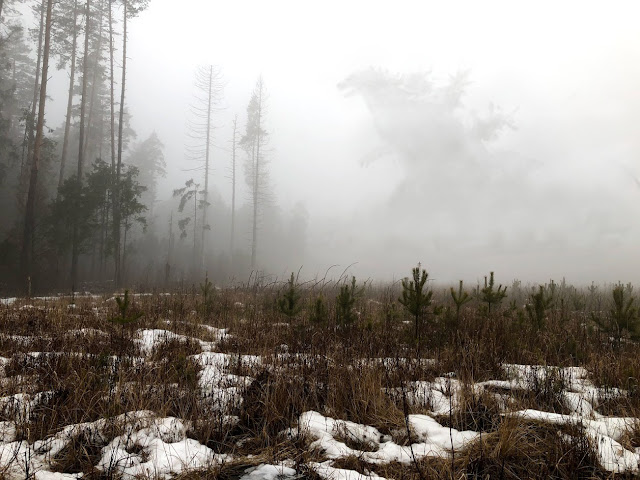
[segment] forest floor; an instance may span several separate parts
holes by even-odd
[[[414,320],[402,311],[392,288],[367,288],[354,303],[355,318],[347,323],[336,322],[335,290],[302,290],[298,310],[285,316],[276,305],[285,289],[275,286],[165,294],[130,295],[131,304],[123,312],[114,296],[83,295],[0,300],[0,478],[56,479],[71,478],[209,478],[253,480],[316,479],[437,479],[630,478],[636,476],[640,459],[640,356],[636,341],[604,331],[596,316],[606,319],[610,314],[602,304],[590,303],[587,293],[574,290],[548,309],[537,324],[517,302],[488,313],[476,299],[456,314],[454,307],[426,317],[416,336]],[[445,294],[434,300],[449,308]]]

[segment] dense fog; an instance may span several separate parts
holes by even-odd
[[[285,280],[293,270],[305,279],[351,275],[387,282],[405,276],[419,261],[438,282],[476,281],[494,270],[500,282],[566,280],[578,284],[640,280],[637,215],[640,196],[640,34],[635,23],[640,10],[636,3],[539,2],[525,7],[508,2],[367,2],[225,2],[150,0],[4,0],[0,5],[0,208],[0,292],[189,286],[208,277],[217,283]]]

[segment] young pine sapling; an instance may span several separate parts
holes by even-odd
[[[631,294],[629,289],[625,290],[622,284],[618,284],[612,291],[612,298],[613,302],[609,314],[611,324],[604,328],[611,334],[615,336],[616,340],[619,342],[623,334],[627,333],[632,339],[637,339],[639,334],[640,327],[637,307],[634,305],[635,299]]]
[[[480,291],[481,297],[480,295],[481,301],[487,304],[486,309],[486,314],[491,314],[491,305],[499,305],[503,299],[507,296],[506,293],[507,287],[502,287],[501,283],[496,290],[495,285],[494,276],[494,272],[490,272],[490,277],[488,282],[486,275],[484,281],[484,288]]]
[[[205,274],[205,280],[203,284],[200,284],[201,293],[203,297],[203,301],[202,310],[206,318],[211,310],[211,308],[213,301],[213,297],[214,293],[212,281],[211,283],[208,278],[208,274]]]
[[[289,280],[287,283],[287,287],[283,294],[277,299],[277,304],[279,311],[291,320],[302,310],[302,305],[300,301],[301,295],[300,290],[295,280],[294,273],[292,272]]]
[[[526,305],[525,307],[531,321],[538,331],[544,327],[546,312],[551,305],[554,299],[554,288],[547,294],[545,287],[541,285],[539,285],[538,293],[531,293],[531,303]]]
[[[428,278],[428,273],[424,269],[420,273],[420,266],[413,268],[412,272],[413,280],[411,280],[407,277],[402,280],[402,288],[403,286],[402,296],[398,300],[414,318],[415,322],[415,337],[419,340],[420,332],[420,327],[422,320],[426,317],[428,308],[432,302],[433,290],[425,290],[425,285]]]
[[[111,318],[111,322],[117,323],[121,325],[123,332],[125,326],[137,320],[143,316],[143,312],[137,312],[130,315],[127,313],[131,303],[128,290],[125,290],[123,298],[119,297],[115,298],[118,308],[120,312],[120,316],[115,317]]]
[[[312,323],[317,324],[322,324],[326,322],[329,317],[329,314],[326,302],[322,294],[320,294],[315,300],[312,304],[311,308],[310,319]]]
[[[338,324],[347,325],[352,324],[356,319],[354,308],[356,300],[363,294],[364,288],[356,286],[356,279],[354,275],[350,284],[345,284],[340,287],[340,291],[336,299],[336,318]]]
[[[457,293],[452,286],[450,289],[450,293],[456,307],[456,323],[459,324],[460,311],[462,307],[467,303],[471,301],[472,299],[468,292],[463,290],[463,280],[459,280],[459,287]]]

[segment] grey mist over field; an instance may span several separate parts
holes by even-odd
[[[637,249],[640,190],[631,175],[640,175],[640,97],[636,88],[640,79],[640,36],[632,20],[639,7],[628,2],[614,7],[586,2],[542,3],[524,9],[509,2],[470,2],[447,6],[435,2],[349,2],[331,2],[313,7],[284,1],[268,6],[248,1],[210,9],[222,21],[195,35],[197,41],[184,47],[207,52],[206,59],[220,65],[227,80],[226,117],[243,104],[237,83],[262,73],[269,90],[269,128],[272,132],[272,175],[283,209],[300,200],[310,212],[304,270],[310,273],[335,263],[345,266],[357,261],[354,271],[377,276],[404,275],[419,260],[439,279],[477,278],[494,268],[502,277],[541,280],[566,276],[576,281],[640,279]],[[153,17],[170,11],[158,1],[140,21],[140,29],[159,29]],[[184,23],[196,21],[185,6]],[[256,11],[256,18],[245,18],[245,11]]]
[[[175,262],[190,262],[189,237],[178,239],[176,190],[192,177],[204,185],[202,159],[191,152],[195,73],[199,66],[214,65],[220,74],[221,93],[212,112],[210,179],[210,226],[198,275],[217,270],[226,278],[244,279],[254,267],[282,278],[301,268],[301,278],[323,276],[328,268],[336,277],[347,267],[357,277],[390,280],[406,276],[419,261],[438,282],[475,281],[494,270],[500,281],[542,282],[564,278],[574,283],[640,281],[640,92],[640,31],[637,27],[640,9],[636,2],[507,2],[331,1],[318,4],[293,1],[262,2],[245,0],[226,2],[153,0],[128,24],[126,108],[138,143],[155,132],[163,145],[167,176],[157,178],[157,192],[146,214],[153,241],[132,229],[132,263],[160,272],[173,247]],[[264,87],[264,145],[261,149],[266,170],[257,226],[257,265],[248,265],[252,242],[251,183],[244,178],[250,149],[237,147],[235,248],[245,261],[230,261],[232,124],[235,116],[240,137],[246,132],[248,103],[260,76]],[[52,71],[46,120],[51,129],[64,123],[69,75],[65,69]],[[170,215],[175,217],[175,247],[168,238]],[[190,268],[173,267],[182,277]]]

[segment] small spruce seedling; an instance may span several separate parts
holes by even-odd
[[[300,289],[296,283],[293,271],[292,272],[285,291],[277,300],[277,305],[280,312],[289,318],[289,320],[293,319],[302,309],[302,305],[300,301],[301,296]]]

